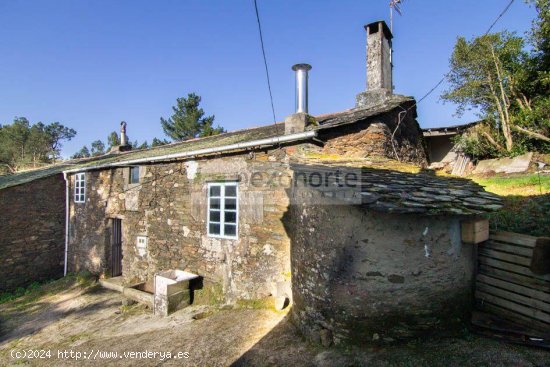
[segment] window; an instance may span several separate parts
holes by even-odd
[[[84,203],[85,201],[85,191],[86,187],[85,180],[85,173],[77,173],[75,176],[75,185],[74,202],[77,203]]]
[[[129,183],[131,184],[135,184],[139,183],[140,179],[140,167],[138,166],[131,166],[129,172]]]
[[[238,205],[237,182],[227,182],[225,183],[212,183],[208,184],[208,218],[207,223],[208,235],[212,237],[230,238],[237,239],[238,221]]]
[[[137,239],[136,248],[139,255],[140,256],[144,256],[147,252],[147,237],[143,236],[137,236]]]

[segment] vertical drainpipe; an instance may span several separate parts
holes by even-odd
[[[66,172],[63,172],[63,176],[65,181],[66,196],[65,225],[65,240],[64,263],[64,276],[68,275],[67,274],[67,268],[68,250],[69,228],[69,201],[70,203],[69,196],[69,191],[70,187],[68,178]]]

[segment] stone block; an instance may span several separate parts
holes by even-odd
[[[304,113],[295,113],[285,118],[285,133],[286,135],[295,133],[304,132],[306,127],[308,124],[308,114]]]
[[[505,158],[484,160],[480,161],[472,173],[476,174],[482,174],[494,172],[497,173],[519,173],[527,171],[531,162],[533,155],[532,151],[523,155],[512,158]]]

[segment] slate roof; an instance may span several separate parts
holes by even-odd
[[[291,164],[298,187],[316,191],[323,197],[332,198],[347,204],[358,205],[381,212],[400,213],[408,213],[428,215],[477,215],[497,210],[502,207],[501,200],[498,196],[487,192],[479,185],[471,180],[454,177],[443,177],[421,172],[417,173],[403,172],[395,170],[366,167],[355,167],[325,164],[312,164]],[[299,190],[295,193],[299,195]]]
[[[478,125],[482,121],[476,121],[471,123],[441,127],[436,127],[426,128],[422,129],[423,134],[425,137],[436,136],[451,135],[455,135],[463,131]]]
[[[67,161],[59,164],[9,175],[0,176],[0,189],[21,184],[42,178],[61,173],[65,170],[83,168],[99,165],[107,165],[124,161],[143,158],[154,157],[194,150],[227,145],[254,140],[275,137],[284,134],[284,124],[276,124],[256,128],[252,128],[231,132],[210,137],[200,138],[174,143],[152,148],[104,155],[98,157]]]
[[[99,157],[68,161],[55,165],[10,175],[0,176],[0,189],[21,184],[60,173],[68,169],[89,168],[95,166],[103,166],[107,167],[111,164],[139,159],[159,157],[171,154],[188,152],[201,149],[212,148],[263,139],[274,138],[284,135],[284,123],[278,123],[269,125],[230,132],[214,136],[194,139],[174,143],[152,148],[104,155]],[[320,130],[334,128],[342,125],[354,123],[368,118],[388,112],[405,103],[414,103],[414,98],[395,95],[383,103],[368,109],[350,109],[336,113],[314,116],[319,124],[310,126],[307,130]]]

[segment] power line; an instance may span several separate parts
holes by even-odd
[[[261,26],[261,23],[258,10],[257,1],[258,0],[254,0],[254,4],[256,16],[257,20],[261,46],[264,62],[266,74],[268,88],[269,92],[274,123],[276,123],[276,117],[275,113],[272,93],[271,89],[269,72],[268,67],[265,50]]]
[[[414,104],[410,108],[415,107],[413,106],[417,105],[437,89],[445,80],[449,75],[452,72],[450,71],[446,73],[445,73],[443,77],[422,97]],[[516,0],[510,0],[510,1],[504,9],[493,22],[487,30],[483,35],[484,36],[491,32],[491,31],[496,24],[509,9],[514,2]]]

